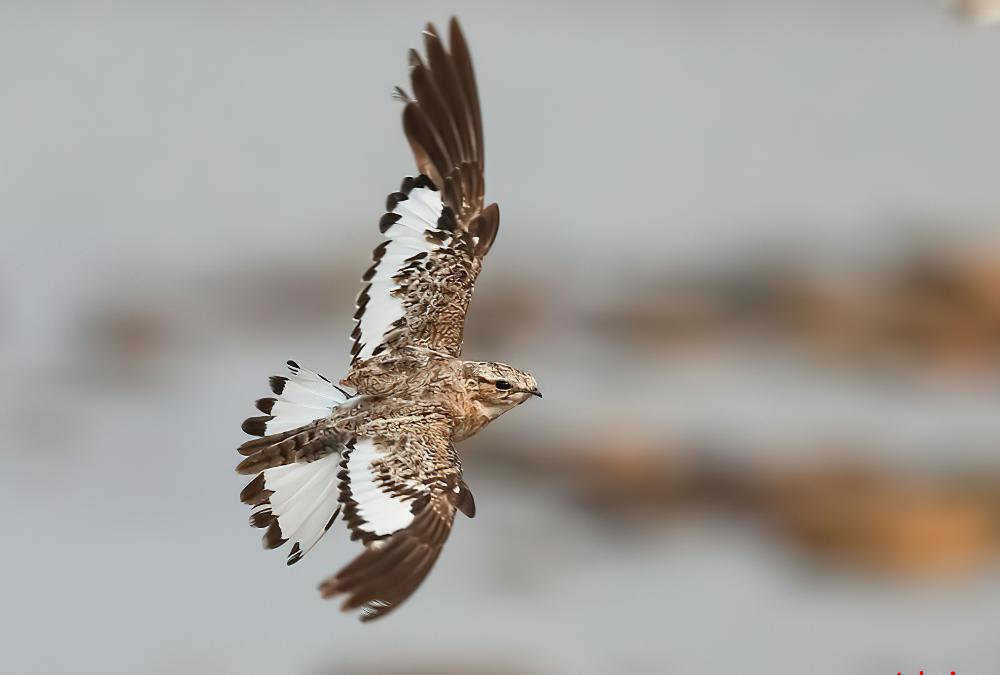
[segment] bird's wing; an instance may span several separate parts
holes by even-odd
[[[403,114],[403,126],[420,172],[427,176],[442,190],[442,202],[451,209],[463,227],[479,237],[487,248],[496,232],[479,229],[491,225],[477,220],[484,210],[484,150],[481,112],[474,70],[466,41],[457,20],[453,17],[450,23],[450,52],[446,49],[433,24],[428,24],[424,32],[426,60],[414,49],[409,53],[412,96],[398,89],[398,96],[406,103]]]
[[[461,466],[449,437],[450,428],[444,416],[423,415],[412,409],[400,409],[394,419],[391,412],[382,409],[378,415],[390,414],[377,422],[379,431],[371,431],[352,440],[343,454],[340,489],[343,514],[353,538],[365,542],[366,550],[319,587],[324,598],[343,595],[343,610],[360,609],[362,621],[374,620],[397,607],[414,592],[430,571],[450,533],[457,509],[471,517],[474,513],[474,501],[461,476]]]
[[[461,352],[465,316],[482,261],[494,241],[499,223],[499,209],[495,203],[484,208],[483,147],[479,100],[469,51],[456,19],[450,24],[450,53],[431,24],[425,32],[426,62],[415,50],[410,52],[412,96],[398,90],[405,103],[402,123],[421,175],[405,179],[399,191],[389,195],[379,229],[388,239],[375,249],[373,263],[362,279],[367,283],[358,297],[353,334],[352,364],[387,351],[407,346],[423,347],[456,356]]]

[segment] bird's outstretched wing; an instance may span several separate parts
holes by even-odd
[[[405,346],[424,347],[454,356],[461,355],[465,315],[483,259],[495,239],[499,223],[499,209],[495,203],[484,207],[483,138],[478,94],[469,51],[457,20],[451,19],[449,52],[432,24],[425,31],[426,62],[415,50],[410,53],[412,96],[397,90],[404,103],[403,126],[421,175],[405,179],[399,191],[389,195],[379,229],[388,239],[375,249],[373,263],[362,279],[367,283],[358,298],[352,349],[353,363]]]
[[[342,610],[360,609],[362,621],[368,621],[383,616],[407,599],[426,577],[439,555],[450,533],[457,509],[471,517],[475,513],[472,497],[461,476],[461,466],[451,443],[444,433],[426,432],[414,436],[404,426],[391,437],[359,438],[344,453],[340,486],[344,517],[354,539],[365,541],[366,550],[336,574],[323,582],[319,588],[324,598],[343,595]]]

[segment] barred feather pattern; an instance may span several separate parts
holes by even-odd
[[[469,49],[456,19],[449,25],[450,51],[432,23],[424,30],[426,59],[412,49],[409,55],[412,96],[397,87],[398,97],[404,101],[403,127],[421,175],[405,179],[399,191],[390,195],[379,228],[388,239],[375,250],[372,266],[362,279],[368,283],[359,295],[355,317],[357,324],[352,334],[352,364],[404,346],[426,347],[456,357],[461,354],[465,316],[482,261],[492,245],[499,226],[499,209],[495,203],[484,207],[484,145],[479,97]]]
[[[243,431],[262,437],[243,444],[238,450],[247,457],[236,467],[239,473],[259,475],[241,492],[241,500],[253,507],[250,524],[266,530],[263,539],[264,548],[276,548],[288,541],[292,543],[287,559],[289,566],[298,561],[315,545],[336,519],[340,508],[340,496],[337,482],[340,454],[351,438],[350,434],[335,430],[324,423],[334,410],[350,399],[350,395],[321,375],[288,361],[288,376],[272,376],[270,382],[273,396],[256,401],[258,409],[266,415],[245,420]]]
[[[359,295],[356,306],[352,365],[383,353],[406,346],[419,346],[455,356],[460,354],[464,330],[464,320],[481,264],[470,252],[473,246],[468,234],[459,229],[450,208],[443,206],[438,191],[428,177],[422,175],[403,180],[400,190],[387,198],[388,211],[380,222],[380,230],[388,238],[374,251],[372,264],[361,279],[367,283]]]
[[[414,592],[430,571],[450,533],[456,510],[461,510],[471,517],[475,513],[470,493],[461,477],[461,466],[453,446],[447,436],[430,434],[415,438],[405,436],[391,441],[361,439],[344,454],[341,486],[345,517],[353,538],[364,541],[368,549],[319,587],[324,598],[344,595],[343,610],[360,609],[363,622],[375,619],[391,611]]]

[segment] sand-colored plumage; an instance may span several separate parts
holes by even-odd
[[[265,529],[264,545],[271,549],[292,541],[288,564],[298,561],[342,514],[353,539],[361,539],[367,550],[320,586],[323,597],[343,596],[343,609],[360,609],[363,621],[385,615],[412,594],[429,572],[450,533],[457,510],[472,518],[476,509],[454,443],[478,432],[495,418],[539,393],[533,376],[505,364],[461,360],[465,317],[476,280],[497,233],[500,213],[495,203],[484,207],[483,134],[477,87],[468,48],[456,19],[449,26],[450,50],[431,24],[425,31],[426,60],[414,51],[410,53],[412,95],[396,89],[404,103],[403,126],[421,175],[404,180],[399,191],[390,195],[378,227],[387,239],[376,249],[356,306],[351,368],[340,383],[357,391],[353,396],[320,375],[289,362],[290,375],[270,378],[273,396],[256,402],[263,415],[246,420],[243,430],[260,437],[243,444],[238,472],[257,475],[240,496],[254,508],[250,524]]]

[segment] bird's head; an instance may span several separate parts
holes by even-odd
[[[483,415],[492,420],[514,407],[534,396],[541,397],[535,378],[529,374],[506,364],[490,362],[465,362],[464,369],[466,390],[472,402],[480,408]]]

